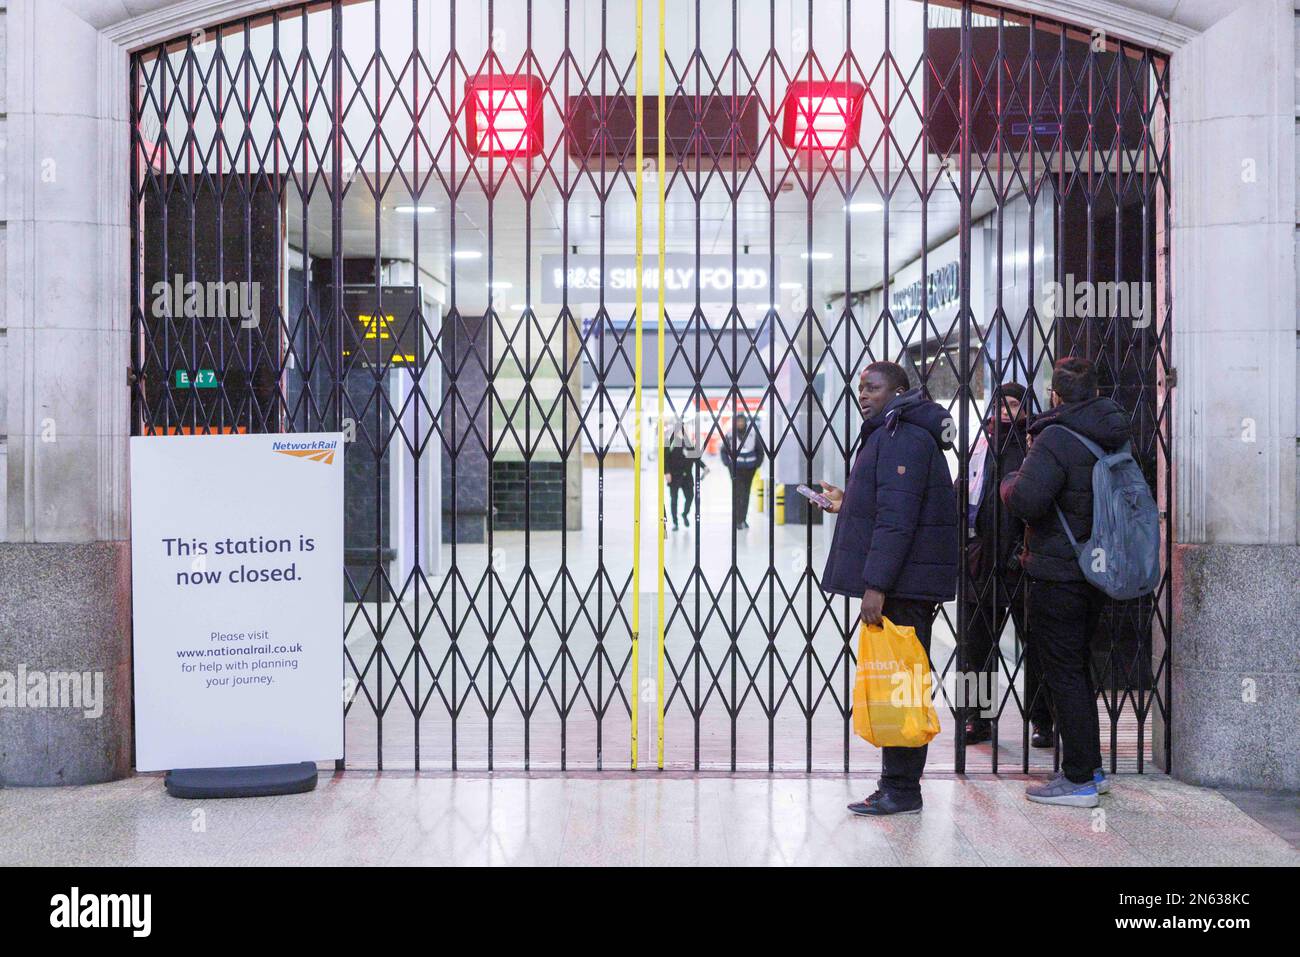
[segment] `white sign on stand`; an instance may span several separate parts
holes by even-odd
[[[149,437],[131,438],[132,559],[137,770],[143,771],[266,765],[338,759],[343,756],[343,436],[337,433]]]

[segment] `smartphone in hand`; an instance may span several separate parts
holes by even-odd
[[[807,485],[801,484],[796,487],[796,491],[815,504],[824,509],[828,509],[834,505],[829,498],[821,492],[813,489]]]

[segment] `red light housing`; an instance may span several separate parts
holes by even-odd
[[[543,148],[543,86],[540,78],[524,75],[494,75],[471,76],[466,82],[466,137],[469,153],[474,156],[496,156],[510,159],[531,157],[540,154]]]
[[[843,151],[859,143],[865,86],[850,82],[795,82],[788,88],[783,109],[782,141],[789,149],[825,152]]]

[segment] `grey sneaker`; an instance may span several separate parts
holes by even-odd
[[[1094,772],[1094,784],[1098,794],[1106,794],[1110,792],[1111,788],[1111,784],[1110,780],[1105,774],[1102,768],[1097,768]]]
[[[1092,808],[1099,805],[1100,801],[1096,784],[1092,781],[1081,784],[1072,783],[1063,773],[1058,773],[1054,778],[1043,784],[1029,786],[1025,792],[1026,798],[1032,802],[1056,805]]]

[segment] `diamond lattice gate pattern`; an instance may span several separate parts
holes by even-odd
[[[858,446],[857,374],[872,360],[895,360],[952,415],[954,477],[1002,437],[994,386],[1020,382],[1030,413],[1047,407],[1052,362],[1076,354],[1096,361],[1103,390],[1133,414],[1136,453],[1163,504],[1169,494],[1168,59],[1100,31],[979,5],[905,0],[722,2],[596,0],[339,0],[293,4],[135,52],[131,62],[134,430],[139,434],[342,430],[346,439],[346,766],[400,768],[624,768],[868,770],[879,757],[850,730],[856,605],[818,586],[833,520],[807,504],[795,486],[842,482]],[[932,649],[943,727],[929,766],[996,771],[1052,766],[1054,751],[1031,749],[1021,579],[1007,567],[962,580],[960,599],[939,608]],[[1152,598],[1106,606],[1092,653],[1106,761],[1124,771],[1168,756],[1168,577]],[[966,742],[965,718],[991,718],[992,741]]]

